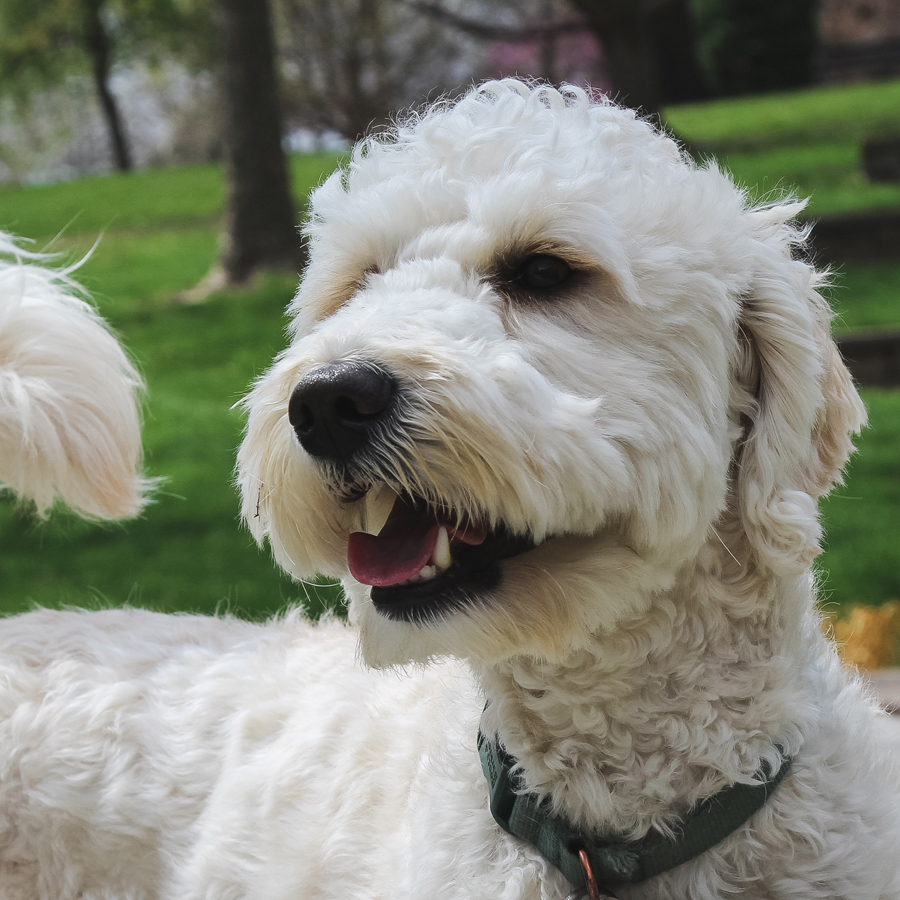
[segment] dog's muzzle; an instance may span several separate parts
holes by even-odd
[[[312,456],[322,461],[347,462],[370,442],[372,436],[384,423],[392,408],[398,384],[393,376],[372,363],[346,361],[326,365],[313,370],[298,383],[293,392],[288,407],[289,420],[301,445]]]

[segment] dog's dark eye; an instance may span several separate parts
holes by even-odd
[[[545,291],[558,286],[568,279],[573,271],[567,262],[558,257],[547,254],[536,254],[525,260],[517,274],[516,280],[517,284],[529,290],[538,291]]]

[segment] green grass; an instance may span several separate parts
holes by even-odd
[[[900,599],[900,458],[900,392],[868,389],[861,392],[869,412],[870,424],[858,439],[858,452],[852,459],[846,474],[846,483],[822,502],[822,510],[826,536],[826,551],[819,561],[824,605],[832,609],[858,603],[877,605],[891,598]]]
[[[862,169],[859,144],[842,141],[800,146],[790,146],[743,152],[729,152],[718,157],[722,167],[731,173],[737,183],[750,188],[751,195],[759,199],[766,199],[787,193],[810,200],[804,215],[813,217],[868,208],[900,206],[900,184],[871,183]]]
[[[209,227],[215,224],[222,208],[223,190],[220,168],[217,164],[141,171],[125,176],[97,176],[56,184],[3,189],[0,207],[0,226],[5,230],[42,239],[50,239],[59,233],[96,235],[105,230],[148,229],[158,230],[172,224],[182,228],[192,224]]]
[[[8,499],[0,499],[0,611],[19,611],[33,603],[99,605],[129,602],[163,610],[230,610],[253,617],[265,616],[294,601],[307,602],[313,613],[337,602],[336,588],[306,588],[281,575],[238,522],[238,498],[231,483],[234,454],[241,438],[242,416],[231,407],[285,343],[283,310],[295,287],[294,277],[272,274],[248,290],[221,292],[198,307],[172,304],[173,295],[197,283],[216,257],[223,199],[220,168],[201,166],[86,179],[52,186],[0,189],[0,226],[34,239],[38,249],[50,243],[75,260],[88,251],[102,231],[100,244],[78,273],[139,363],[149,387],[144,434],[148,471],[166,479],[152,504],[138,521],[112,526],[87,525],[58,510],[47,523],[37,523]],[[700,140],[732,141],[726,160],[738,178],[763,194],[798,184],[800,194],[815,190],[813,210],[893,203],[894,188],[866,185],[853,156],[856,137],[891,118],[884,97],[894,97],[900,82],[873,88],[819,92],[679,110]],[[866,391],[872,425],[863,435],[846,484],[823,504],[828,546],[820,565],[830,602],[839,605],[861,600],[875,604],[900,595],[900,467],[900,392]],[[830,293],[840,331],[900,326],[900,261],[842,268]],[[302,207],[307,191],[335,166],[336,156],[319,154],[291,160],[297,206]],[[738,140],[740,128],[758,128],[772,146],[762,150],[750,139]],[[830,135],[842,118],[853,119],[841,135]],[[823,108],[838,116],[821,125]],[[790,142],[810,140],[804,148]]]
[[[855,264],[842,267],[834,274],[834,286],[826,293],[835,312],[834,329],[837,333],[883,329],[900,329],[900,259],[862,265]]]
[[[798,196],[812,198],[807,213],[815,215],[872,207],[900,205],[900,184],[871,184],[861,167],[861,144],[866,137],[881,135],[900,135],[900,80],[870,84],[814,88],[802,91],[681,106],[666,110],[666,121],[679,134],[695,142],[704,154],[714,157],[757,197],[768,197],[790,190]]]
[[[62,232],[67,235],[84,234],[95,236],[104,231],[180,229],[191,227],[215,227],[222,212],[224,192],[220,165],[211,164],[144,170],[127,175],[97,176],[57,184],[0,189],[0,229],[45,241]],[[334,168],[339,158],[336,154],[323,152],[291,157],[291,174],[299,205],[309,189]]]
[[[92,293],[106,315],[118,321],[124,317],[169,307],[173,296],[180,291],[199,282],[217,258],[218,238],[215,229],[194,227],[172,228],[150,235],[141,232],[107,233],[96,250],[78,271],[77,277]],[[78,259],[92,247],[88,239],[68,238],[57,242],[65,246],[70,256]]]
[[[144,432],[148,473],[165,479],[152,504],[139,520],[115,526],[86,525],[60,510],[40,525],[8,498],[0,501],[0,610],[13,613],[36,603],[47,606],[134,603],[157,609],[208,612],[225,609],[253,617],[266,616],[293,602],[304,602],[314,614],[337,601],[337,589],[297,585],[278,572],[265,551],[260,551],[238,521],[238,499],[231,484],[235,450],[240,440],[243,419],[232,407],[285,343],[283,312],[296,286],[296,277],[271,274],[249,290],[223,291],[196,307],[171,303],[173,295],[196,284],[216,258],[222,192],[220,172],[215,166],[89,179],[53,186],[0,190],[0,224],[45,243],[61,220],[79,215],[54,246],[76,260],[92,247],[99,228],[106,229],[99,246],[78,274],[137,360],[149,387]],[[291,161],[298,208],[309,189],[335,166],[335,156],[317,155]]]
[[[836,134],[858,141],[872,135],[900,135],[900,80],[874,83],[818,87],[790,92],[727,99],[711,102],[669,107],[664,114],[670,126],[693,141],[711,146],[720,152],[787,145],[805,145],[831,142]]]

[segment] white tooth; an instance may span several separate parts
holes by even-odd
[[[371,488],[364,497],[364,518],[363,531],[372,535],[378,535],[383,528],[389,516],[397,498],[397,494],[386,485]]]
[[[432,561],[437,568],[442,569],[446,569],[451,565],[452,559],[448,532],[445,526],[440,526],[436,544],[432,556]]]
[[[436,571],[435,567],[426,565],[419,572],[417,577],[421,580],[428,580],[435,577]]]

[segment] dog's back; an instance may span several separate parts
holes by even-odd
[[[415,846],[430,853],[443,831],[450,830],[456,847],[461,813],[473,830],[467,837],[480,856],[510,841],[497,834],[475,777],[474,739],[479,706],[472,682],[460,667],[448,664],[401,678],[392,673],[373,674],[354,659],[355,632],[337,619],[315,625],[295,615],[263,625],[201,616],[166,616],[133,609],[87,613],[42,610],[8,621],[0,632],[0,681],[4,686],[0,711],[0,896],[5,900],[98,896],[131,898],[225,896],[288,898],[317,896],[322,882],[329,882],[327,896],[378,897],[393,884],[400,895],[426,896],[408,885],[428,872],[410,872],[405,864]],[[447,808],[447,786],[458,791],[454,812]],[[520,878],[543,866],[534,861],[521,869]],[[502,892],[504,872],[495,886]]]

